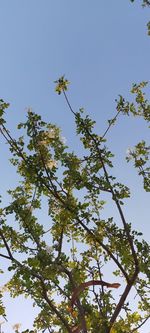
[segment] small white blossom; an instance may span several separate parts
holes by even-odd
[[[21,323],[17,323],[13,325],[12,328],[17,331],[18,331],[21,326]]]
[[[63,144],[65,144],[67,141],[67,139],[63,136],[61,136],[60,139]]]
[[[56,133],[55,129],[50,129],[49,131],[45,132],[47,138],[52,139],[54,139],[56,137]]]
[[[128,149],[127,147],[126,154],[127,155],[131,155],[133,151],[132,150],[130,147]]]
[[[53,160],[50,160],[45,163],[45,164],[47,168],[52,169],[53,167],[57,167],[57,161]]]
[[[51,254],[53,250],[54,249],[50,246],[46,245],[45,249],[48,254]]]

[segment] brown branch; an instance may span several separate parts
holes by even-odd
[[[73,306],[76,301],[76,299],[79,293],[85,289],[86,288],[90,286],[98,285],[105,286],[108,288],[116,288],[120,287],[120,284],[118,283],[110,283],[100,280],[102,281],[96,280],[90,280],[90,281],[83,283],[81,283],[81,285],[75,289],[72,295],[71,304],[72,310],[73,308]]]
[[[81,304],[79,299],[77,297],[76,305],[77,303],[77,307],[79,311],[79,316],[81,324],[83,331],[83,333],[87,333],[86,321],[85,320],[84,310]],[[76,284],[75,284],[73,279],[72,274],[67,268],[62,265],[60,266],[60,270],[62,270],[68,277],[74,291],[76,288]],[[80,332],[81,328],[79,330],[80,325],[75,328],[74,328],[72,332]],[[77,330],[74,330],[75,329]]]
[[[107,332],[105,333],[110,333],[110,330],[119,314],[128,295],[137,277],[137,273],[135,272],[132,278],[132,280],[130,280],[130,283],[128,283],[118,303],[110,320],[110,325]]]

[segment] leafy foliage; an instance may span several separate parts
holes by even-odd
[[[114,333],[137,332],[149,316],[149,289],[148,285],[150,277],[149,266],[150,261],[148,244],[140,238],[142,234],[132,229],[131,224],[127,222],[124,214],[123,207],[126,198],[130,198],[130,191],[128,187],[118,181],[111,173],[113,166],[112,158],[114,157],[106,145],[106,135],[120,114],[138,116],[143,117],[145,121],[149,122],[150,116],[150,106],[143,92],[147,83],[143,82],[138,85],[133,85],[132,92],[135,96],[135,103],[130,103],[120,96],[116,107],[117,113],[114,119],[108,121],[108,127],[105,133],[99,137],[94,131],[95,122],[81,110],[74,112],[68,100],[66,93],[68,81],[62,76],[57,82],[56,90],[58,94],[62,93],[69,107],[75,118],[76,132],[80,139],[85,151],[85,156],[79,157],[66,146],[60,130],[57,126],[43,121],[40,116],[29,110],[26,121],[18,125],[18,130],[23,131],[18,139],[13,139],[5,124],[3,116],[8,105],[1,100],[1,133],[9,145],[12,156],[11,161],[20,176],[20,183],[16,188],[8,191],[11,198],[10,204],[0,210],[1,218],[0,237],[1,257],[7,259],[10,264],[8,269],[12,272],[12,277],[7,285],[12,297],[23,294],[32,298],[34,302],[41,310],[34,322],[34,331],[25,330],[21,333],[42,331],[57,332],[95,332]],[[150,186],[149,179],[149,146],[143,141],[130,151],[127,160],[134,159],[134,166],[138,169],[139,175],[143,176],[145,190],[149,191]],[[102,194],[107,194],[115,205],[120,217],[122,227],[111,216],[107,220],[101,219],[100,212],[106,205]],[[137,310],[133,312],[130,303],[127,299],[132,287],[137,295],[136,305]],[[47,205],[47,221],[41,221],[38,217],[38,212]],[[109,284],[121,286],[121,296],[115,296],[113,289],[106,289]],[[76,295],[74,299],[74,308],[71,310],[71,303],[72,295]],[[91,284],[92,280],[97,282],[93,283],[91,290],[83,287]],[[110,270],[109,278],[105,274],[105,266]],[[4,308],[2,307],[1,314],[4,315]]]
[[[145,94],[142,90],[147,86],[147,82],[143,82],[139,84],[134,84],[131,91],[132,94],[135,94],[135,103],[130,103],[124,100],[123,97],[120,97],[121,102],[119,100],[119,104],[121,103],[121,112],[126,115],[133,115],[134,117],[138,117],[143,118],[149,125],[150,121],[150,104],[146,98],[145,99]],[[143,182],[144,188],[148,193],[150,190],[150,168],[149,164],[150,150],[150,146],[143,140],[137,144],[134,148],[129,148],[128,153],[127,160],[128,162],[132,160],[134,161],[134,165],[138,170],[138,174],[142,176],[143,178]]]

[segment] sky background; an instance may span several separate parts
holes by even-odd
[[[73,116],[69,111],[62,96],[58,96],[54,90],[54,81],[64,74],[71,83],[68,94],[74,110],[84,107],[87,112],[97,121],[96,129],[99,134],[103,133],[107,126],[107,119],[111,119],[115,114],[115,100],[120,93],[127,98],[132,98],[129,93],[132,83],[149,80],[150,74],[149,58],[150,52],[150,39],[147,35],[146,25],[150,16],[150,10],[141,8],[141,1],[137,1],[133,4],[128,0],[96,0],[92,1],[82,0],[29,0],[0,0],[0,97],[11,104],[6,116],[9,126],[14,136],[16,132],[16,126],[18,122],[25,120],[27,107],[32,107],[33,111],[41,114],[44,120],[55,123],[62,128],[62,132],[72,150],[79,150],[78,140],[76,136]],[[149,132],[145,123],[135,119],[120,117],[117,124],[108,135],[108,144],[116,155],[114,172],[122,182],[131,186],[132,200],[125,206],[125,213],[128,219],[136,229],[143,231],[145,239],[148,240],[150,232],[149,213],[149,194],[145,194],[142,188],[142,181],[137,176],[131,164],[127,164],[125,160],[127,148],[133,146],[144,137],[149,141]],[[8,323],[2,326],[5,333],[13,332],[11,326],[17,322],[22,322],[22,330],[32,326],[33,315],[34,311],[30,303],[19,298],[19,300],[10,300],[7,294],[5,298],[8,311]],[[4,142],[0,137],[0,149],[1,157],[0,170],[1,178],[0,193],[6,198],[6,190],[16,182],[16,173],[10,166],[8,162],[9,154]],[[139,332],[149,333],[148,324]],[[106,215],[110,213],[108,208]]]

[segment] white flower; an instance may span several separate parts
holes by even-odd
[[[53,250],[54,249],[50,246],[46,245],[45,249],[48,254],[51,254]]]
[[[49,131],[45,132],[47,138],[52,139],[54,139],[56,137],[56,133],[55,129],[50,129]]]
[[[49,139],[54,139],[56,136],[56,131],[54,129],[50,129],[49,131],[44,132],[44,133],[41,139],[39,139],[37,144],[40,146],[50,145],[48,144],[50,144]]]
[[[133,154],[134,149],[130,147],[128,147],[126,151],[126,155],[130,155],[129,156]]]
[[[17,331],[18,331],[21,326],[21,323],[17,323],[13,325],[12,328]]]
[[[57,167],[57,161],[53,160],[50,160],[45,163],[45,164],[47,168],[52,169],[53,167]]]
[[[64,136],[61,136],[60,139],[64,145],[67,141],[67,140]]]

